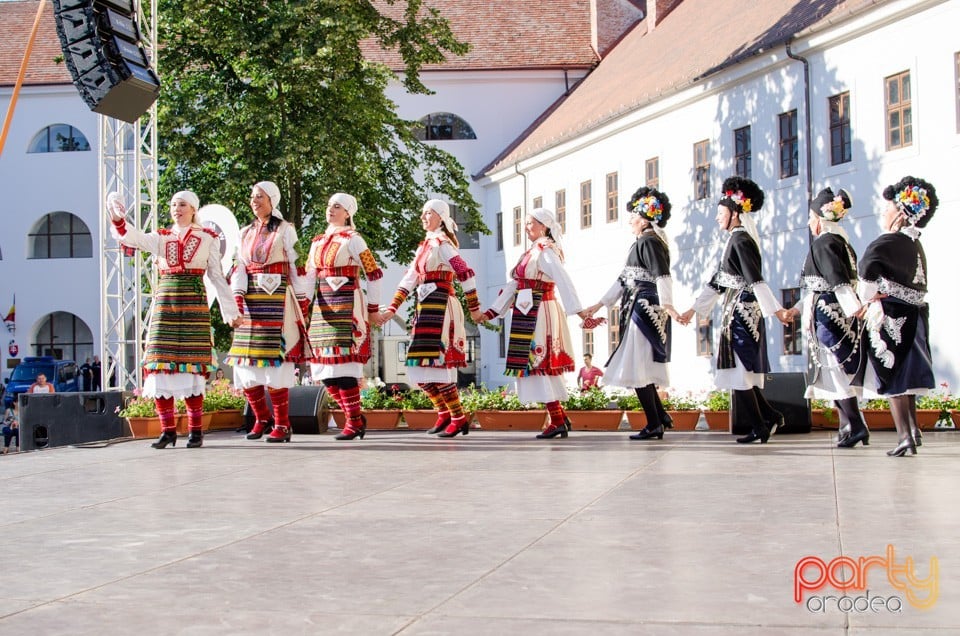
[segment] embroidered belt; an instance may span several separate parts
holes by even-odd
[[[736,275],[721,271],[718,271],[714,277],[714,281],[717,286],[734,289],[743,289],[748,287],[745,279],[741,276]]]
[[[425,273],[422,282],[452,282],[454,279],[454,273],[451,271],[442,271],[438,270]]]
[[[189,269],[181,267],[174,267],[172,268],[159,270],[159,275],[172,275],[195,276],[202,276],[207,272],[203,269]]]
[[[278,262],[280,263],[263,264],[251,263],[246,266],[247,274],[268,273],[273,273],[286,275],[288,272],[289,264],[285,262]]]
[[[556,298],[555,293],[555,283],[534,279],[517,279],[518,290],[529,289],[539,290],[543,292],[541,300],[553,300]]]
[[[317,271],[317,275],[324,278],[329,277],[345,277],[355,279],[358,275],[359,271],[359,267],[355,266],[343,266],[341,267],[329,267],[319,268]]]

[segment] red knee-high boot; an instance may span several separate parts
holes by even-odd
[[[267,442],[277,443],[284,442],[289,442],[291,439],[291,428],[289,420],[289,390],[286,388],[277,389],[269,388],[270,398],[273,406],[274,420],[274,427],[267,439]]]
[[[202,446],[203,441],[202,426],[202,413],[203,395],[193,395],[185,399],[188,422],[188,428],[189,434],[187,444],[187,448],[194,448]]]
[[[260,439],[269,424],[270,415],[267,407],[264,387],[259,385],[242,390],[250,406],[255,418],[254,426],[246,437],[247,439],[254,440]]]
[[[535,437],[542,439],[547,439],[555,437],[559,435],[562,439],[568,437],[569,424],[562,407],[559,401],[553,401],[545,404],[547,408],[550,418],[550,423],[544,431]]]
[[[443,432],[438,433],[438,437],[453,437],[459,433],[463,435],[469,434],[469,423],[463,411],[458,389],[454,383],[438,385],[438,389],[450,414],[450,421]]]
[[[339,387],[335,385],[325,385],[325,389],[328,395],[334,402],[336,406],[340,411],[345,413],[342,403],[342,397],[341,392]]]
[[[174,407],[174,399],[171,397],[157,397],[155,400],[155,408],[160,419],[161,427],[161,435],[151,446],[158,449],[162,449],[169,445],[176,446],[177,434]]]
[[[343,432],[334,437],[338,440],[350,440],[359,436],[362,440],[365,434],[366,423],[361,413],[360,393],[358,385],[348,388],[341,388],[340,391],[346,418]]]
[[[443,431],[450,422],[451,418],[451,414],[447,407],[442,394],[437,383],[424,383],[419,385],[429,398],[434,407],[437,412],[437,418],[433,427],[427,430],[427,434],[435,434]]]

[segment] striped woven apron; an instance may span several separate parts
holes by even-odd
[[[359,271],[358,266],[327,267],[318,270],[317,297],[312,309],[309,332],[310,342],[313,348],[314,361],[323,364],[340,364],[353,361],[349,359],[354,343],[354,332],[353,323],[355,295],[358,284],[357,278]],[[347,278],[340,287],[334,288],[330,281],[339,282],[336,278]]]
[[[144,368],[144,373],[189,373],[207,375],[213,370],[210,314],[202,281],[203,270],[185,270],[177,273],[161,272],[152,308],[146,346]]]

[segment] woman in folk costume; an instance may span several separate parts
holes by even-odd
[[[888,455],[899,456],[915,452],[922,440],[916,420],[916,397],[935,387],[929,336],[929,308],[925,300],[928,273],[926,257],[919,239],[921,230],[931,219],[939,204],[934,186],[922,179],[908,176],[885,188],[882,195],[888,203],[881,220],[885,232],[868,246],[859,262],[859,297],[867,306],[865,313],[864,354],[853,383],[869,392],[887,397],[900,442]]]
[[[569,424],[560,402],[568,397],[562,373],[573,371],[572,344],[565,316],[576,314],[585,319],[590,317],[589,311],[583,309],[571,280],[563,265],[563,254],[560,246],[561,230],[552,212],[538,207],[528,215],[525,226],[527,238],[533,243],[510,272],[511,279],[489,309],[476,317],[488,322],[512,306],[511,323],[505,375],[517,377],[517,397],[523,402],[544,402],[549,413],[551,422],[537,438],[568,437]],[[557,298],[558,291],[564,305]]]
[[[269,423],[270,415],[266,405],[266,390],[270,395],[274,418],[274,427],[267,438],[267,442],[289,442],[291,437],[289,417],[289,388],[295,384],[295,364],[304,361],[309,354],[309,344],[301,307],[306,307],[306,289],[296,267],[296,230],[279,214],[280,190],[273,182],[265,181],[253,185],[250,203],[255,216],[251,224],[241,229],[237,263],[231,279],[231,285],[244,320],[234,332],[233,344],[225,361],[234,367],[234,384],[243,390],[256,421],[247,439],[260,439]]]
[[[361,415],[359,381],[363,374],[363,366],[370,358],[370,327],[368,315],[379,313],[382,271],[365,241],[354,227],[353,218],[358,208],[356,199],[349,194],[337,193],[330,197],[326,212],[328,226],[323,234],[313,239],[307,263],[306,280],[311,290],[315,290],[315,301],[312,305],[309,334],[312,348],[311,375],[313,381],[322,381],[327,391],[345,414],[346,421],[343,431],[334,439],[347,440],[365,436],[365,418]],[[367,278],[367,295],[358,282],[361,272]]]
[[[108,205],[111,216],[113,234],[123,246],[147,251],[155,256],[159,277],[152,304],[145,353],[143,395],[154,398],[161,425],[161,436],[151,445],[158,449],[176,445],[177,437],[174,409],[175,398],[185,398],[188,420],[188,448],[201,447],[203,438],[201,424],[203,398],[207,379],[216,366],[212,354],[210,313],[202,278],[205,274],[216,290],[224,322],[233,325],[239,324],[240,314],[221,268],[218,237],[215,233],[200,226],[195,218],[200,201],[194,192],[182,191],[171,197],[170,208],[173,226],[156,232],[144,233],[126,224],[124,208],[117,195],[111,195]]]
[[[640,440],[655,437],[662,439],[665,427],[672,423],[657,392],[657,386],[669,386],[668,365],[671,348],[671,317],[678,320],[679,316],[673,305],[669,247],[663,229],[670,217],[671,205],[667,195],[653,188],[640,187],[627,204],[630,228],[636,238],[628,253],[625,267],[600,301],[586,310],[592,314],[602,306],[610,306],[619,300],[621,340],[606,364],[605,382],[609,385],[634,388],[647,419],[646,427],[630,438]]]
[[[378,321],[381,325],[393,316],[412,291],[417,292],[416,313],[413,323],[411,342],[407,351],[406,361],[408,378],[419,385],[430,398],[438,413],[438,420],[428,433],[437,433],[440,438],[469,434],[469,423],[463,411],[457,386],[457,369],[466,366],[466,341],[465,318],[454,288],[454,280],[459,281],[467,299],[468,309],[472,312],[479,309],[474,272],[458,253],[459,244],[455,234],[457,226],[450,214],[448,203],[433,198],[424,205],[420,219],[426,235],[417,250],[412,264],[401,280],[391,305],[380,316]]]
[[[869,433],[858,405],[859,388],[850,386],[851,379],[859,364],[862,326],[856,315],[862,307],[856,293],[856,255],[840,222],[853,206],[849,194],[841,189],[836,194],[828,186],[811,201],[808,226],[814,238],[804,264],[801,287],[805,290],[801,301],[785,314],[793,319],[802,314],[803,328],[813,361],[813,380],[808,383],[805,398],[835,401],[842,423],[837,447],[852,447],[859,443],[869,445]]]
[[[759,240],[753,215],[763,206],[764,193],[754,181],[740,177],[729,177],[722,186],[724,194],[718,204],[717,223],[729,236],[719,268],[696,300],[693,307],[681,317],[687,323],[694,315],[708,316],[719,299],[723,299],[720,336],[715,383],[718,388],[732,390],[738,416],[751,424],[751,433],[737,439],[737,443],[766,442],[783,422],[783,416],[771,406],[761,392],[764,385],[764,374],[770,371],[763,318],[775,315],[782,321],[788,320],[763,277]]]

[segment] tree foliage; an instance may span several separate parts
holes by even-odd
[[[441,62],[447,54],[464,54],[469,47],[455,38],[446,20],[434,10],[422,7],[422,0],[336,0],[203,2],[196,0],[160,0],[159,67],[163,85],[159,105],[161,193],[190,188],[205,202],[222,203],[234,211],[242,225],[252,217],[248,203],[251,184],[269,179],[281,186],[283,215],[297,226],[303,250],[326,225],[324,214],[329,195],[340,190],[355,195],[360,205],[354,222],[373,250],[387,252],[396,261],[407,262],[423,233],[418,218],[424,200],[440,192],[458,205],[467,221],[464,230],[487,232],[468,188],[468,178],[459,162],[444,150],[419,142],[412,133],[417,123],[400,118],[384,92],[394,74],[385,66],[364,58],[364,47],[377,46],[399,51],[406,69],[401,79],[408,92],[429,93],[417,76],[422,64]]]

